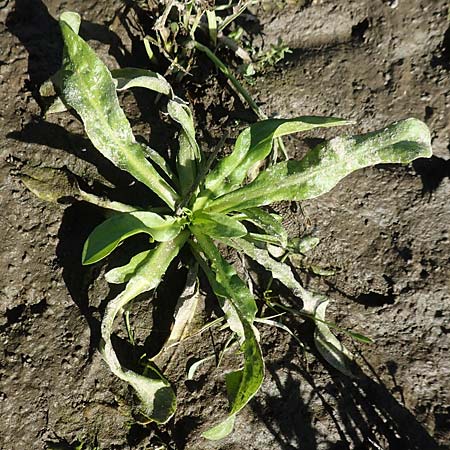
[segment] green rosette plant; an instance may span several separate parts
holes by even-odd
[[[264,378],[264,363],[255,322],[277,323],[269,319],[259,318],[257,301],[248,285],[221,253],[217,243],[230,247],[261,265],[292,292],[299,302],[299,311],[315,322],[314,339],[317,349],[329,364],[351,376],[351,354],[334,335],[324,313],[330,299],[304,288],[283,258],[274,256],[273,248],[278,248],[282,253],[300,245],[289,239],[280,217],[267,211],[264,206],[283,200],[303,201],[323,195],[332,189],[346,176],[359,169],[383,163],[408,163],[418,158],[431,156],[430,134],[426,125],[417,119],[407,119],[392,124],[381,130],[361,135],[337,137],[315,147],[300,160],[288,160],[270,165],[250,180],[248,174],[271,154],[274,140],[285,135],[321,128],[348,125],[349,121],[331,117],[305,116],[287,119],[266,119],[245,128],[238,137],[230,154],[216,162],[216,151],[208,158],[197,143],[193,115],[187,104],[175,96],[170,86],[162,76],[143,69],[123,69],[110,71],[78,33],[81,18],[76,13],[64,13],[59,20],[64,44],[63,65],[53,80],[64,106],[74,110],[82,121],[86,132],[96,149],[117,166],[153,191],[165,205],[166,209],[147,209],[99,198],[83,191],[68,174],[55,169],[24,173],[21,178],[31,190],[46,200],[55,200],[64,194],[52,194],[48,183],[66,191],[64,195],[91,202],[110,210],[109,217],[92,231],[84,246],[81,260],[84,265],[93,264],[105,258],[130,236],[143,233],[149,236],[148,249],[133,256],[127,264],[108,271],[105,276],[108,283],[124,284],[122,292],[107,305],[101,326],[102,345],[100,350],[105,362],[116,376],[133,387],[140,401],[142,415],[158,423],[166,423],[176,411],[176,397],[169,382],[157,367],[158,357],[186,336],[193,320],[198,297],[197,265],[203,270],[224,314],[224,319],[238,342],[243,361],[241,369],[226,374],[226,385],[230,406],[229,416],[202,434],[207,439],[221,439],[232,431],[236,416],[259,390]],[[124,366],[117,356],[111,338],[116,320],[137,296],[157,288],[167,270],[184,246],[189,248],[196,261],[189,272],[185,290],[177,306],[173,327],[168,342],[146,371],[138,373]],[[167,113],[179,126],[178,147],[175,170],[156,152],[136,141],[129,123],[119,103],[117,91],[133,87],[148,88],[167,97]],[[366,340],[363,336],[353,333],[353,337]]]

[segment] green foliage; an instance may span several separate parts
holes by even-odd
[[[429,130],[420,120],[409,119],[395,123],[382,130],[362,135],[336,138],[314,148],[300,161],[288,160],[263,170],[251,183],[247,179],[255,165],[262,163],[272,154],[274,140],[281,136],[317,128],[347,125],[348,121],[335,118],[306,117],[264,120],[248,127],[240,134],[230,155],[217,162],[209,173],[196,138],[192,112],[183,101],[173,96],[172,90],[163,77],[151,72],[134,69],[115,70],[113,75],[78,34],[79,17],[72,13],[62,15],[60,22],[64,43],[64,58],[57,85],[64,103],[78,114],[93,145],[119,168],[129,173],[155,193],[173,212],[167,215],[90,197],[92,202],[114,211],[113,215],[95,229],[86,241],[83,252],[83,264],[93,264],[106,257],[127,238],[138,233],[149,235],[148,249],[132,257],[128,263],[109,271],[105,276],[109,283],[125,284],[123,291],[107,305],[101,326],[103,358],[113,373],[133,387],[141,402],[142,415],[158,423],[166,423],[176,410],[176,396],[170,384],[157,367],[158,360],[173,346],[190,334],[198,302],[198,286],[196,271],[190,271],[184,292],[177,307],[172,333],[159,355],[148,364],[146,372],[138,373],[124,366],[118,359],[111,339],[116,319],[138,295],[156,289],[168,268],[185,246],[190,249],[209,282],[223,311],[226,322],[238,341],[243,361],[242,368],[225,375],[230,411],[223,421],[203,434],[208,439],[221,439],[232,431],[236,416],[258,391],[264,379],[264,363],[255,322],[287,328],[282,324],[267,318],[257,318],[258,302],[251,290],[221,253],[217,241],[256,261],[287,287],[303,306],[297,310],[316,324],[314,337],[317,349],[327,362],[351,376],[351,354],[331,331],[332,325],[325,321],[325,311],[330,299],[304,289],[285,260],[273,255],[276,247],[284,253],[309,251],[318,241],[310,236],[302,240],[289,240],[279,217],[260,208],[278,200],[301,200],[313,198],[328,192],[343,178],[358,169],[380,163],[407,163],[418,157],[429,157],[431,153]],[[180,127],[176,174],[163,158],[136,142],[129,123],[120,106],[116,90],[135,86],[144,87],[168,96],[167,110],[170,116]],[[24,175],[24,181],[30,189],[49,200],[59,199],[62,194],[51,194],[46,182],[49,177],[38,175]],[[71,197],[89,200],[90,196],[81,194],[77,184],[69,182],[63,177],[61,184]],[[368,342],[361,334],[353,333],[354,338]],[[250,224],[257,228],[257,232],[247,232]],[[212,23],[214,15],[207,16]]]
[[[165,74],[174,73],[179,81],[189,72],[194,62],[196,48],[194,44],[197,39],[205,40],[215,49],[218,45],[230,47],[237,55],[249,58],[244,50],[238,47],[237,43],[231,36],[230,27],[245,10],[252,5],[256,4],[259,0],[233,0],[219,4],[213,1],[203,1],[187,0],[182,2],[143,2],[135,1],[131,2],[137,10],[138,14],[146,16],[146,23],[153,24],[146,28],[147,35],[144,40],[144,44],[151,62],[157,64],[162,59],[168,61],[170,65]]]

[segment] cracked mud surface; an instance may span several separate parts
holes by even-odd
[[[180,349],[180,367],[171,369],[178,394],[178,411],[173,421],[165,428],[135,425],[129,410],[134,401],[127,387],[111,376],[97,352],[99,323],[106,299],[113,295],[100,275],[105,268],[81,268],[79,261],[83,241],[101,218],[98,210],[85,205],[64,207],[41,202],[25,189],[14,173],[24,165],[66,167],[83,177],[105,177],[120,189],[127,190],[129,181],[96,155],[75,117],[65,114],[40,119],[38,86],[60,67],[61,43],[55,19],[65,9],[78,10],[86,21],[80,32],[110,66],[136,65],[135,44],[113,19],[121,1],[6,0],[0,3],[1,198],[0,301],[0,404],[1,418],[0,450],[46,449],[53,443],[96,442],[101,449],[154,449],[162,442],[172,449],[328,449],[444,449],[450,447],[449,338],[450,295],[449,234],[450,212],[450,52],[448,6],[445,1],[314,1],[258,13],[260,31],[254,43],[268,46],[280,37],[294,50],[280,65],[257,78],[252,90],[267,114],[283,117],[298,115],[330,115],[354,119],[357,123],[348,132],[362,133],[410,116],[424,120],[432,131],[434,156],[406,167],[386,166],[367,169],[349,176],[330,193],[303,205],[311,221],[310,231],[322,240],[309,256],[310,264],[335,268],[336,274],[328,278],[302,274],[303,283],[332,297],[328,318],[343,327],[358,330],[375,339],[375,345],[350,344],[362,371],[353,381],[339,374],[314,357],[303,358],[296,342],[280,330],[260,329],[268,373],[260,393],[238,417],[234,434],[219,443],[204,442],[199,433],[227,410],[220,371],[205,363],[193,382],[183,382],[186,360],[212,352],[209,336]],[[241,114],[226,110],[240,101],[216,93],[225,81],[206,80],[193,99],[198,117],[210,124],[214,136],[220,135],[219,114],[225,126]],[[141,124],[131,95],[124,99],[139,133],[147,135],[158,128],[147,104],[143,117],[151,126]],[[305,216],[285,203],[278,205],[293,236],[304,230]],[[300,156],[323,133],[286,139],[291,156]],[[149,315],[145,299],[136,306],[147,331],[166,313],[161,309]],[[173,298],[178,291],[180,274],[171,271],[177,287],[160,292],[158,298]],[[289,325],[300,335],[308,336],[308,324],[293,322]],[[155,141],[170,138],[155,132],[149,138]],[[326,130],[327,137],[338,131]]]

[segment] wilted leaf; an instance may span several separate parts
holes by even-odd
[[[138,68],[124,68],[120,69],[111,70],[111,74],[115,81],[117,90],[120,91],[136,87],[143,88],[166,95],[170,95],[172,91],[171,86],[163,76],[149,70]]]
[[[72,173],[65,169],[58,169],[46,167],[25,167],[18,176],[28,189],[39,198],[45,201],[56,202],[68,197],[75,199],[80,199],[81,193],[76,178]]]
[[[294,295],[301,298],[304,296],[305,290],[296,279],[290,267],[286,264],[280,262],[271,257],[266,249],[259,248],[244,238],[223,238],[219,240],[228,245],[245,254],[271,272],[274,278],[278,279],[280,281],[293,292]]]
[[[174,314],[174,322],[169,336],[158,354],[151,359],[160,367],[167,366],[174,360],[177,365],[178,363],[175,358],[177,355],[177,344],[181,342],[188,337],[195,334],[201,327],[198,322],[199,320],[199,305],[202,297],[199,291],[197,278],[198,266],[196,263],[190,267],[186,280],[185,287],[176,304]]]
[[[218,250],[210,239],[196,230],[194,232],[197,239],[199,248],[211,262],[211,268],[203,264],[202,266],[216,294],[221,300],[221,305],[224,310],[228,325],[239,336],[244,357],[244,367],[240,370],[227,375],[227,388],[231,411],[228,418],[220,424],[205,432],[202,436],[213,440],[220,439],[232,431],[235,416],[251,399],[261,386],[264,376],[264,363],[255,330],[252,324],[255,317],[256,307],[253,297],[247,286],[237,275],[233,267],[225,261]]]

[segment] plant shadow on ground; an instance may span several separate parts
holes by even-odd
[[[17,36],[28,52],[28,60],[29,88],[35,98],[39,101],[38,93],[40,85],[56,72],[61,67],[62,53],[62,40],[57,20],[51,16],[42,0],[16,0],[14,10],[7,16],[6,25],[11,33]],[[126,49],[118,35],[105,26],[83,21],[81,31],[86,40],[95,39],[109,46],[110,54],[116,59],[120,66],[132,66],[138,56],[143,56],[131,53]]]
[[[280,395],[264,397],[264,405],[257,398],[250,405],[261,421],[274,436],[281,448],[290,449],[300,448],[304,450],[316,448],[317,442],[312,422],[313,416],[308,405],[298,393],[303,384],[309,384],[314,395],[318,396],[325,411],[331,418],[341,439],[338,443],[330,443],[329,450],[377,448],[371,442],[377,442],[381,436],[392,450],[409,449],[439,449],[439,447],[406,407],[396,400],[378,377],[376,381],[359,371],[357,378],[351,379],[338,375],[333,369],[329,371],[330,380],[326,387],[327,396],[333,397],[334,406],[325,398],[309,370],[300,363],[294,362],[298,347],[293,342],[282,358],[269,360],[267,364],[268,375],[275,380]],[[117,292],[113,287],[98,309],[89,306],[89,287],[99,274],[99,268],[81,267],[80,258],[83,243],[90,232],[102,219],[98,209],[82,203],[67,208],[59,231],[58,259],[63,269],[63,277],[70,294],[91,330],[91,352],[98,348],[100,337],[100,324],[97,312],[102,313],[107,301]],[[59,69],[62,55],[62,42],[57,22],[48,12],[41,0],[16,0],[15,9],[7,19],[7,28],[17,36],[28,52],[28,62],[29,88],[36,100],[41,103],[38,92],[39,86]],[[11,133],[8,137],[19,141],[39,144],[67,151],[96,166],[101,174],[119,188],[113,192],[118,200],[130,199],[129,178],[96,152],[86,138],[69,132],[61,126],[38,119],[25,126],[22,130]],[[81,33],[87,39],[95,39],[109,46],[111,54],[121,66],[138,66],[142,56],[142,46],[134,46],[131,54],[123,45],[118,35],[104,26],[83,22]],[[137,355],[125,340],[117,338],[116,342],[120,356],[132,364],[131,355]],[[145,113],[144,118],[153,122],[157,127],[158,120],[151,114],[148,97],[138,95],[135,100]],[[432,178],[424,189],[432,191],[435,187],[429,166],[417,163],[416,169],[425,179]],[[149,434],[139,426],[135,426],[136,436],[129,435],[130,443],[137,443]],[[284,367],[289,373],[286,381],[281,381],[277,372],[278,367]],[[142,187],[138,185],[131,192],[131,198],[141,198]],[[169,321],[167,310],[154,312]],[[177,432],[176,440],[182,444],[187,439]],[[147,348],[144,344],[136,353],[142,353]],[[440,179],[449,176],[447,169]],[[222,108],[216,115],[223,114]],[[145,189],[145,197],[150,194]],[[180,290],[177,284],[173,289]]]
[[[322,373],[317,383],[313,373],[299,355],[301,351],[293,341],[281,358],[269,359],[266,366],[268,378],[272,378],[278,392],[276,395],[266,395],[260,399],[254,399],[250,405],[257,416],[265,425],[282,449],[289,450],[313,450],[317,448],[317,432],[312,424],[317,422],[317,403],[322,408],[322,416],[329,416],[328,423],[334,423],[334,432],[341,437],[339,441],[330,442],[326,448],[330,450],[376,450],[380,449],[399,450],[443,450],[404,405],[401,388],[395,381],[396,364],[392,361],[386,364],[393,380],[394,388],[390,391],[364,357],[363,353],[355,347],[364,367],[372,376],[368,376],[360,367],[355,365],[353,379],[341,374],[323,362],[327,375],[328,381],[324,382]],[[394,390],[400,394],[401,400],[397,400],[393,394]],[[280,368],[284,375],[282,381]],[[320,361],[320,356],[315,354]]]

